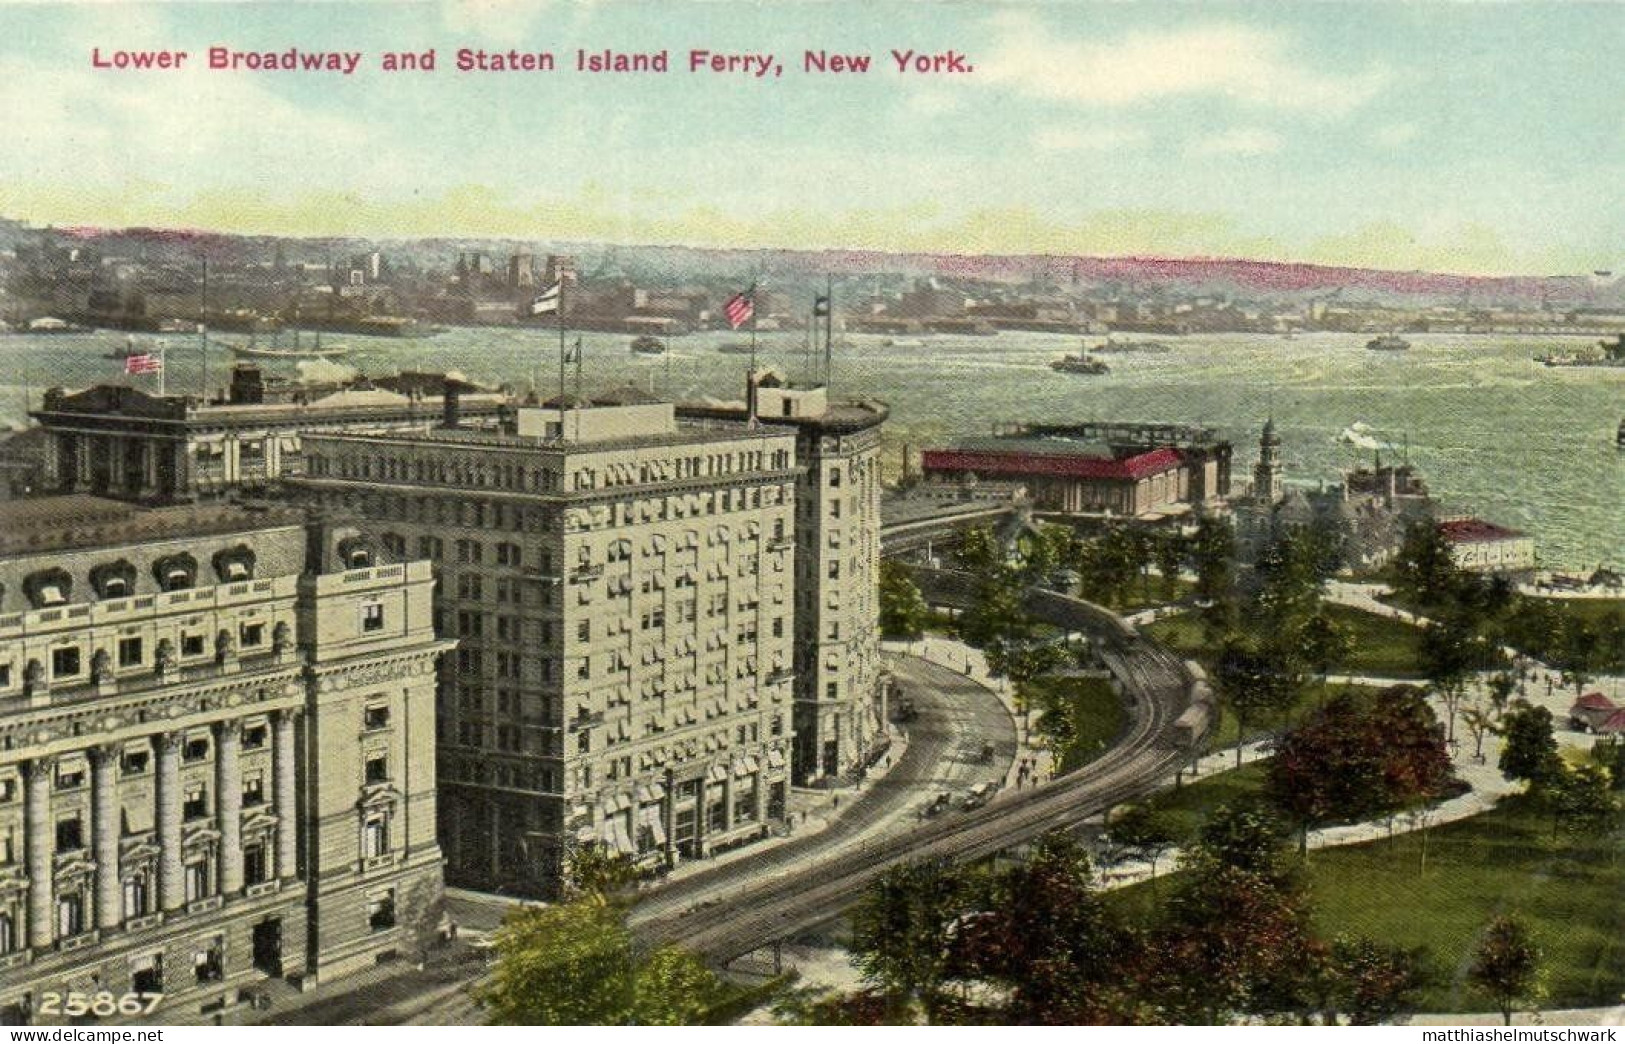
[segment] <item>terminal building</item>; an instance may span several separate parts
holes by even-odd
[[[433,700],[436,659],[446,647],[432,632],[430,566],[377,559],[357,531],[306,522],[302,515],[207,504],[150,508],[79,494],[0,503],[0,1022],[46,1021],[45,994],[162,994],[161,1020],[198,1021],[285,978],[308,984],[416,951],[438,924],[442,869],[434,826]]]
[[[437,631],[459,642],[441,674],[439,711],[434,727],[440,778],[440,834],[452,883],[530,895],[556,895],[566,852],[574,843],[598,842],[647,866],[670,864],[761,838],[786,819],[792,761],[798,463],[796,431],[722,417],[678,417],[674,405],[626,389],[590,399],[562,398],[518,411],[498,427],[468,424],[449,400],[443,426],[430,430],[306,434],[306,473],[286,483],[292,497],[356,519],[385,552],[429,560],[438,578]]]
[[[1022,483],[1027,489],[1037,513],[1075,518],[1108,518],[1159,521],[1188,514],[1198,506],[1220,504],[1230,493],[1231,446],[1212,430],[1178,425],[1096,423],[1073,425],[1020,425],[987,437],[967,439],[950,448],[923,451],[921,461],[923,475],[928,482],[963,482],[972,478]]]

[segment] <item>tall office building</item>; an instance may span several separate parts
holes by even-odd
[[[415,950],[437,923],[442,861],[434,834],[433,714],[435,660],[445,647],[431,630],[432,575],[426,563],[379,562],[362,534],[284,514],[216,506],[141,507],[82,495],[0,503],[0,1021],[50,1020],[46,994],[163,994],[155,1019],[185,1023],[240,1001],[275,977],[319,980]]]
[[[884,739],[884,709],[879,654],[878,574],[880,549],[880,435],[889,410],[881,403],[831,401],[824,385],[794,386],[772,372],[748,378],[746,402],[684,405],[681,414],[697,418],[757,418],[762,426],[795,432],[798,469],[796,523],[796,681],[794,773],[797,784],[831,783],[851,776],[877,754]]]
[[[645,863],[675,862],[762,837],[785,817],[791,753],[796,439],[792,431],[718,420],[679,421],[671,405],[625,390],[587,402],[563,400],[519,411],[503,429],[450,426],[424,433],[308,434],[306,472],[288,485],[305,502],[356,514],[387,550],[433,561],[439,576],[438,627],[460,644],[442,675],[438,723],[441,835],[453,883],[546,895],[556,890],[566,849],[593,840]]]

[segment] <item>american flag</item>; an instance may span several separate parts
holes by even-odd
[[[160,357],[149,353],[143,353],[126,356],[124,372],[128,375],[153,374],[162,372],[163,365]]]
[[[723,306],[723,312],[732,329],[737,329],[751,320],[754,314],[754,304],[753,297],[755,289],[754,283],[751,288],[743,292],[734,294]]]

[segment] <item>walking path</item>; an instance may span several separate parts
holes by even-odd
[[[1322,828],[1308,833],[1309,849],[1368,842],[1464,819],[1488,811],[1505,795],[1520,790],[1523,784],[1504,779],[1497,766],[1503,740],[1493,733],[1483,736],[1482,754],[1462,719],[1462,712],[1475,706],[1491,706],[1488,680],[1492,672],[1484,672],[1468,679],[1465,693],[1457,705],[1455,736],[1450,749],[1454,773],[1471,789],[1413,815]],[[1515,695],[1533,705],[1546,707],[1552,714],[1559,745],[1588,748],[1593,737],[1568,729],[1568,710],[1576,697],[1572,688],[1564,689],[1557,670],[1525,657],[1535,668]],[[1334,581],[1328,585],[1327,600],[1418,625],[1428,621],[1377,599],[1376,595],[1386,589],[1379,585]],[[1103,874],[1102,886],[1115,889],[1149,878],[1151,864],[1128,859]],[[1208,753],[1192,764],[1192,779],[1236,768],[1236,747]],[[1361,675],[1331,675],[1327,683],[1383,688],[1400,684],[1417,685],[1417,680]],[[1270,741],[1264,738],[1241,745],[1242,766],[1271,756]],[[1449,722],[1449,712],[1442,699],[1429,695],[1428,700],[1441,722]],[[1590,687],[1617,690],[1625,679],[1605,676]],[[1157,867],[1167,868],[1177,860],[1178,851],[1158,858]],[[1136,614],[1135,622],[1149,622],[1159,611],[1155,609]]]

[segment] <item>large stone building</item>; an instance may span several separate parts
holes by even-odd
[[[1027,486],[1037,512],[1077,518],[1091,517],[1158,521],[1187,514],[1199,505],[1216,505],[1230,494],[1231,445],[1211,430],[1174,425],[1115,423],[1068,425],[1022,425],[990,437],[965,439],[950,449],[926,450],[922,455],[922,471],[927,481],[961,482],[971,478],[1021,482]]]
[[[794,777],[798,784],[832,783],[852,776],[878,755],[884,742],[884,695],[879,652],[878,580],[881,514],[880,435],[889,410],[877,402],[831,402],[825,386],[793,386],[770,371],[748,381],[746,402],[684,405],[683,415],[748,420],[753,414],[764,426],[795,429],[798,474],[796,491],[795,736]]]
[[[1439,529],[1450,547],[1454,563],[1463,570],[1487,573],[1530,573],[1537,567],[1534,540],[1528,534],[1506,528],[1477,518],[1457,516],[1439,519]]]
[[[42,408],[32,413],[47,433],[42,471],[45,488],[60,493],[80,492],[156,502],[217,497],[237,489],[254,489],[300,472],[300,436],[313,431],[423,429],[440,422],[441,397],[448,383],[459,396],[464,415],[494,418],[506,407],[506,397],[445,376],[414,374],[344,385],[315,386],[266,380],[257,366],[240,365],[233,370],[230,388],[222,399],[210,401],[178,394],[160,396],[124,385],[99,385],[80,391],[48,390]]]
[[[598,841],[645,864],[672,863],[759,838],[785,819],[791,758],[797,457],[795,432],[720,419],[677,418],[673,406],[626,390],[592,400],[523,408],[502,428],[448,427],[426,432],[307,435],[307,472],[288,484],[297,498],[360,517],[384,548],[432,561],[439,576],[439,631],[460,641],[442,676],[438,737],[441,837],[453,882],[544,895],[557,890],[564,853],[577,842]]]
[[[0,1021],[48,1019],[47,994],[163,994],[160,1021],[187,1022],[244,999],[272,977],[314,981],[410,951],[437,921],[442,861],[436,841],[432,715],[435,660],[445,647],[432,633],[430,566],[377,562],[359,534],[304,522],[301,516],[214,505],[151,508],[74,494],[0,504]]]

